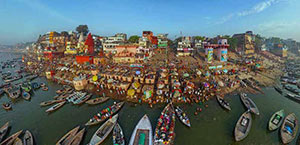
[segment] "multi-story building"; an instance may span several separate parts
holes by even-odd
[[[238,53],[242,55],[244,55],[253,54],[255,50],[255,45],[254,47],[255,41],[255,36],[252,31],[248,31],[245,33],[239,34],[235,34],[231,37],[239,39],[238,40],[238,44],[236,49],[234,50]]]
[[[180,56],[189,56],[193,55],[194,51],[193,41],[192,37],[182,37],[181,42],[180,40],[177,44],[177,55]]]

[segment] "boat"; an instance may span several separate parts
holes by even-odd
[[[225,99],[220,96],[218,94],[216,97],[218,102],[221,106],[222,107],[225,109],[230,111],[231,109],[228,102],[224,100]]]
[[[179,106],[178,105],[175,109],[176,114],[180,121],[185,125],[189,127],[191,127],[190,121],[188,117],[184,111],[183,112]]]
[[[52,112],[62,107],[66,102],[67,101],[63,101],[63,102],[58,103],[46,110],[47,113]]]
[[[79,99],[74,99],[74,100],[73,104],[78,105],[82,104],[92,97],[92,94],[87,94],[89,95],[85,95],[84,97],[77,98]]]
[[[0,143],[0,145],[12,145],[16,139],[22,132],[24,130],[21,130],[19,131],[7,138],[3,141]]]
[[[24,145],[33,145],[34,143],[33,137],[30,131],[28,130],[26,130],[24,136],[23,137],[23,141]]]
[[[12,107],[10,103],[6,103],[2,104],[2,106],[5,110],[9,110],[13,108]]]
[[[87,101],[84,103],[90,104],[88,105],[93,105],[102,103],[107,101],[108,99],[109,101],[109,97],[98,97],[100,98],[95,98]]]
[[[18,137],[14,140],[13,145],[23,145],[23,144],[22,140]]]
[[[240,97],[242,101],[245,106],[246,107],[253,113],[256,115],[259,115],[259,111],[256,105],[252,100],[252,98],[251,100],[248,96],[247,98],[247,94],[243,93],[242,94],[241,92]]]
[[[64,100],[50,100],[48,101],[42,102],[41,101],[40,106],[45,106],[52,105],[52,104],[61,102]]]
[[[56,91],[56,94],[62,94],[64,91],[64,89],[60,89]]]
[[[6,134],[7,134],[9,126],[9,122],[5,123],[0,129],[0,143]]]
[[[41,87],[39,83],[35,82],[31,83],[32,90],[33,88],[35,90],[40,88]]]
[[[40,85],[41,87],[45,87],[47,85],[45,83],[41,83]]]
[[[158,120],[154,135],[154,145],[160,145],[162,144],[169,145],[173,144],[175,137],[175,131],[174,133],[175,125],[175,121],[176,121],[175,117],[175,113],[171,105],[173,104],[168,104],[161,113],[160,118],[159,116]]]
[[[67,101],[72,103],[75,104],[76,103],[77,104],[83,100],[87,99],[85,98],[87,95],[87,93],[85,92],[73,92],[73,93],[67,96],[66,99]],[[64,96],[68,93],[63,93],[64,95],[62,96]],[[87,96],[90,97],[92,96]]]
[[[295,137],[297,133],[298,129],[298,119],[297,119],[295,114],[293,113],[290,114],[285,117],[285,118],[281,127],[280,133],[282,142],[285,144],[287,144],[291,142]]]
[[[120,127],[119,123],[117,123],[114,128],[113,131],[113,144],[116,145],[125,145],[125,140],[123,132],[121,126]]]
[[[32,88],[30,83],[28,82],[24,82],[26,83],[22,83],[21,88],[23,91],[30,92]]]
[[[249,111],[247,111],[243,113],[240,117],[236,124],[234,133],[235,139],[236,141],[240,141],[244,139],[248,134],[251,128],[252,123],[252,119],[251,114]]]
[[[25,91],[22,92],[22,97],[26,100],[30,100],[31,97],[29,93]]]
[[[285,89],[298,95],[300,94],[300,92],[297,88],[293,88],[292,86],[287,85],[283,86],[285,87]]]
[[[282,89],[277,86],[274,86],[274,88],[278,93],[282,94],[283,93]]]
[[[48,91],[48,87],[42,87],[43,92],[44,91]]]
[[[15,99],[19,97],[21,93],[21,92],[20,88],[16,86],[12,86],[12,87],[6,89],[6,91],[8,94],[10,98]]]
[[[81,142],[83,138],[85,132],[85,128],[84,128],[78,132],[73,138],[69,144],[70,145],[80,145]]]
[[[71,130],[60,139],[56,144],[57,145],[66,145],[71,142],[74,137],[78,131],[80,127],[81,126],[79,126],[75,127],[75,128]]]
[[[111,119],[107,120],[104,124],[100,126],[98,130],[95,132],[88,145],[99,145],[103,142],[113,129],[116,123],[117,123],[118,115],[117,113],[116,115],[114,115]]]
[[[284,110],[280,110],[280,111],[274,113],[270,119],[269,121],[268,128],[270,131],[277,130],[275,129],[279,128],[283,121],[285,115],[284,114]]]
[[[147,115],[145,114],[140,120],[136,126],[131,136],[130,140],[129,145],[138,145],[142,144],[147,145],[152,145],[153,143],[152,128],[151,123]]]
[[[124,103],[125,102],[122,102],[115,104],[104,109],[100,112],[95,115],[85,124],[86,126],[95,125],[103,121],[104,121],[116,113],[120,110]]]
[[[290,99],[295,101],[299,103],[300,103],[300,96],[298,95],[293,94],[289,93],[286,93],[286,97],[290,98]]]

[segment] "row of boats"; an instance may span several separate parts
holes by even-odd
[[[10,128],[9,123],[8,121],[7,123],[3,125],[0,129],[0,145],[33,145],[34,143],[34,141],[33,136],[29,130],[27,130],[23,133],[23,131],[24,130],[21,130],[8,137],[5,140],[5,136],[8,134],[9,126]],[[22,134],[22,138],[20,138],[20,137]]]
[[[153,137],[153,133],[151,123],[147,115],[144,115],[137,124],[133,132],[132,133],[131,138],[128,145],[153,145],[151,144],[158,145],[166,145],[173,144],[175,137],[175,131],[174,133],[175,125],[175,119],[176,121],[175,114],[176,114],[181,122],[190,128],[191,125],[187,116],[178,106],[174,108],[172,104],[167,104],[161,113],[160,117],[158,119],[157,125],[155,129],[154,135]],[[99,145],[108,137],[111,132],[113,132],[113,145],[125,145],[125,140],[123,131],[121,127],[118,123],[118,115],[117,113],[121,108],[124,104],[124,102],[120,102],[115,104],[111,106],[104,109],[95,115],[85,124],[86,126],[95,125],[101,122],[105,121],[97,130],[89,141],[88,145]],[[85,128],[79,131],[79,125],[77,127],[71,130],[60,139],[56,144],[57,145],[69,144],[76,145],[72,142],[76,139],[76,143],[80,143],[83,137],[84,132]]]
[[[280,111],[275,112],[271,117],[268,123],[268,128],[271,132],[277,129],[281,126],[280,133],[281,139],[284,144],[287,144],[293,141],[293,140],[296,136],[298,129],[298,120],[295,114],[293,113],[288,114],[285,118],[285,115],[284,110],[280,110]],[[253,120],[251,114],[259,115],[259,111],[258,108],[254,102],[244,93],[240,93],[240,98],[244,105],[247,109],[247,111],[242,114],[238,120],[234,131],[235,141],[240,141],[247,137],[250,131]]]

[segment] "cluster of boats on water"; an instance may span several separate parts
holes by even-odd
[[[0,129],[0,145],[32,145],[34,144],[34,140],[33,136],[29,130],[24,131],[22,130],[19,131],[6,138],[5,138],[9,131],[10,125],[9,127],[9,122],[6,122]]]

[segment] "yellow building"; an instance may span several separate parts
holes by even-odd
[[[67,54],[77,54],[78,53],[76,45],[70,41],[69,40],[66,44],[66,49],[64,53]]]
[[[134,53],[130,52],[126,50],[122,51],[121,53],[117,53],[114,57],[113,55],[113,59],[114,63],[135,63],[135,57]]]

